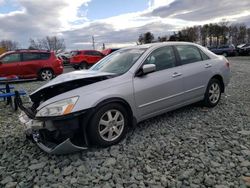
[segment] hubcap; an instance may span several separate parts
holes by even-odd
[[[42,76],[43,80],[48,80],[52,79],[52,75],[53,76],[51,71],[49,70],[44,70],[41,74],[41,78]]]
[[[99,122],[98,130],[100,135],[103,140],[108,141],[113,141],[117,139],[122,133],[124,128],[124,117],[121,112],[115,109],[113,109],[104,113]]]
[[[210,102],[214,104],[217,103],[220,97],[221,92],[220,91],[220,85],[219,87],[218,83],[214,83],[210,86],[209,93],[209,98]]]

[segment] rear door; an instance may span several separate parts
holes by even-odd
[[[19,67],[19,63],[21,60],[21,58],[20,53],[10,53],[12,54],[7,54],[0,59],[1,62],[0,67],[0,76],[2,77],[10,75],[15,75],[20,76],[22,75],[22,71]]]
[[[36,77],[37,75],[37,74],[41,68],[42,64],[42,62],[41,58],[40,53],[34,52],[26,52],[22,53],[22,60],[19,64],[19,66],[22,70],[23,75],[28,78],[29,77]]]
[[[169,46],[165,46],[157,49],[151,53],[143,64],[156,64],[156,71],[152,73],[142,76],[134,78],[134,94],[137,108],[139,113],[142,118],[146,118],[151,116],[178,104],[184,99],[182,95],[183,91],[183,80],[181,71],[181,66],[177,66],[176,59],[173,47]]]
[[[183,74],[184,86],[185,93],[184,94],[185,100],[192,100],[196,98],[203,97],[206,89],[206,86],[212,74],[212,70],[211,69],[213,65],[209,57],[201,50],[197,47],[192,45],[176,45],[176,49],[178,53],[179,57],[178,58],[181,64]]]

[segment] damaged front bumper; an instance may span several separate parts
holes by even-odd
[[[82,123],[82,116],[79,116],[79,114],[71,116],[58,118],[54,119],[49,118],[47,119],[45,118],[41,120],[35,118],[35,114],[34,110],[24,107],[20,98],[17,94],[15,100],[15,101],[19,107],[22,111],[19,117],[21,124],[24,125],[25,133],[27,136],[27,138],[31,138],[42,150],[50,154],[63,154],[75,152],[87,149],[88,145],[87,137],[84,130],[84,126]]]

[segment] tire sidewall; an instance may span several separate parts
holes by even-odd
[[[205,106],[210,107],[215,107],[219,102],[221,98],[222,88],[220,81],[214,78],[210,80],[207,87],[204,100]],[[220,95],[218,101],[216,103],[212,103],[209,98],[209,90],[211,86],[213,83],[217,83],[220,89]]]
[[[128,113],[125,108],[121,105],[117,103],[111,103],[100,107],[96,110],[91,118],[89,126],[87,128],[88,136],[92,145],[104,147],[107,147],[116,144],[122,140],[125,136],[128,130],[128,126],[129,120]],[[112,141],[108,142],[110,141],[103,140],[99,133],[99,122],[101,118],[104,114],[106,112],[109,110],[113,110],[112,109],[118,110],[123,115],[124,119],[124,127],[123,131],[120,136],[116,139]]]

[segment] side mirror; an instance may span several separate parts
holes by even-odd
[[[140,76],[148,74],[153,72],[156,71],[156,67],[155,64],[146,64],[144,65],[143,65],[139,71],[138,70],[137,76]]]
[[[0,61],[0,65],[4,64],[2,63],[4,62]]]

